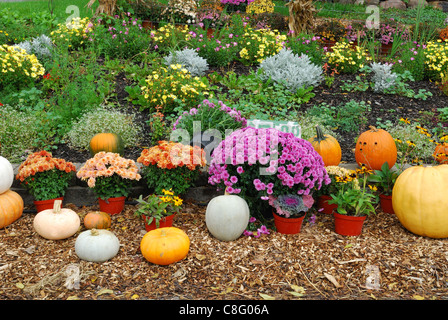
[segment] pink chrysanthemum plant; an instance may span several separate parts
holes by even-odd
[[[321,156],[315,151],[310,142],[299,138],[290,133],[286,133],[273,128],[259,128],[247,127],[235,131],[224,139],[215,149],[212,155],[209,171],[209,183],[225,190],[231,194],[237,194],[244,198],[248,203],[252,213],[259,209],[260,200],[276,199],[280,196],[287,195],[295,195],[302,196],[307,204],[309,204],[309,198],[315,190],[319,190],[324,184],[330,183],[330,179],[327,173]]]

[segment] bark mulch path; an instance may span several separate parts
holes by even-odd
[[[167,266],[157,266],[145,260],[139,249],[140,240],[146,232],[142,221],[133,216],[134,206],[128,204],[122,213],[112,216],[112,225],[110,229],[119,238],[121,245],[118,255],[105,263],[94,263],[80,260],[75,253],[74,246],[77,235],[86,229],[82,225],[78,233],[68,239],[56,241],[46,240],[33,231],[34,214],[24,213],[20,219],[0,231],[0,300],[241,300],[441,300],[447,299],[448,273],[448,243],[446,239],[432,239],[414,235],[403,228],[396,216],[381,212],[367,218],[362,234],[357,237],[340,236],[334,232],[333,217],[319,212],[315,223],[305,222],[299,235],[284,235],[271,230],[270,234],[256,238],[243,236],[232,242],[219,241],[208,232],[205,222],[205,206],[185,202],[183,212],[175,217],[174,225],[187,233],[191,241],[189,253],[185,259]],[[366,288],[367,270],[371,266],[378,267],[380,274],[380,286],[379,290]],[[98,209],[97,206],[80,208],[67,204],[83,218],[88,211]],[[78,282],[71,282],[67,272],[71,266],[79,269]]]

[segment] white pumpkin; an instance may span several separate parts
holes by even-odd
[[[35,216],[33,223],[34,228],[37,233],[44,238],[54,240],[66,239],[72,236],[78,231],[81,222],[78,214],[73,210],[66,208],[61,208],[62,200],[55,200],[53,209],[49,209],[41,211]]]
[[[113,232],[105,229],[90,229],[79,234],[76,240],[75,245],[75,252],[79,258],[87,261],[96,262],[103,262],[108,260],[112,258],[117,254],[119,250],[120,244],[118,239]]]
[[[10,189],[13,183],[14,177],[14,171],[12,166],[10,162],[5,158],[1,156],[0,157],[0,194],[4,193]]]
[[[218,196],[212,199],[207,206],[205,215],[206,225],[210,233],[219,240],[226,241],[231,241],[239,238],[247,227],[249,222],[250,214],[249,208],[247,202],[242,198],[236,195],[221,195],[223,196]]]

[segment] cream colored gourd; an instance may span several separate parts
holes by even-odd
[[[0,194],[4,193],[10,189],[13,183],[14,179],[14,173],[13,168],[10,162],[5,158],[1,156],[0,157]]]
[[[93,262],[103,262],[111,259],[116,256],[119,250],[120,244],[118,239],[113,232],[105,229],[90,229],[79,234],[76,240],[75,245],[75,251],[77,255],[80,259]]]
[[[61,208],[62,200],[55,200],[53,209],[44,210],[38,213],[35,217],[33,223],[34,228],[37,233],[44,238],[54,240],[66,239],[72,236],[78,231],[81,222],[78,214],[73,210],[66,208]]]
[[[242,198],[236,195],[221,195],[212,199],[207,206],[205,215],[206,225],[210,233],[219,240],[226,241],[231,241],[239,238],[247,227],[249,222],[250,214],[249,208],[247,202]]]

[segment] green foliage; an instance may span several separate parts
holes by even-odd
[[[369,175],[368,180],[369,182],[374,183],[377,187],[379,192],[385,195],[391,195],[394,184],[399,175],[400,174],[396,171],[389,169],[389,164],[386,162],[382,165],[381,170],[374,170],[373,174]]]
[[[331,106],[324,103],[319,105],[316,105],[307,110],[307,114],[321,119],[323,124],[332,128],[337,128],[343,131],[350,132],[357,132],[360,126],[366,124],[367,120],[366,115],[365,117],[366,112],[370,110],[370,106],[363,101],[359,102],[351,99],[349,102],[341,104],[337,106]]]
[[[34,198],[36,201],[47,200],[57,198],[65,195],[66,190],[68,187],[70,181],[73,177],[73,172],[67,173],[63,171],[57,169],[54,169],[41,172],[37,172],[34,176],[30,176],[25,179],[22,184]]]
[[[112,174],[114,175],[108,177],[106,176],[102,176],[96,177],[95,185],[93,189],[96,195],[100,198],[104,200],[111,198],[124,196],[128,196],[130,192],[130,189],[135,181],[130,179],[125,179],[116,174]]]
[[[83,114],[72,126],[66,135],[67,140],[72,147],[83,150],[89,150],[89,143],[92,137],[98,133],[106,132],[110,133],[114,133],[122,138],[124,147],[135,146],[139,141],[142,134],[142,129],[135,124],[136,116],[137,115],[116,110],[111,106],[102,106]]]

